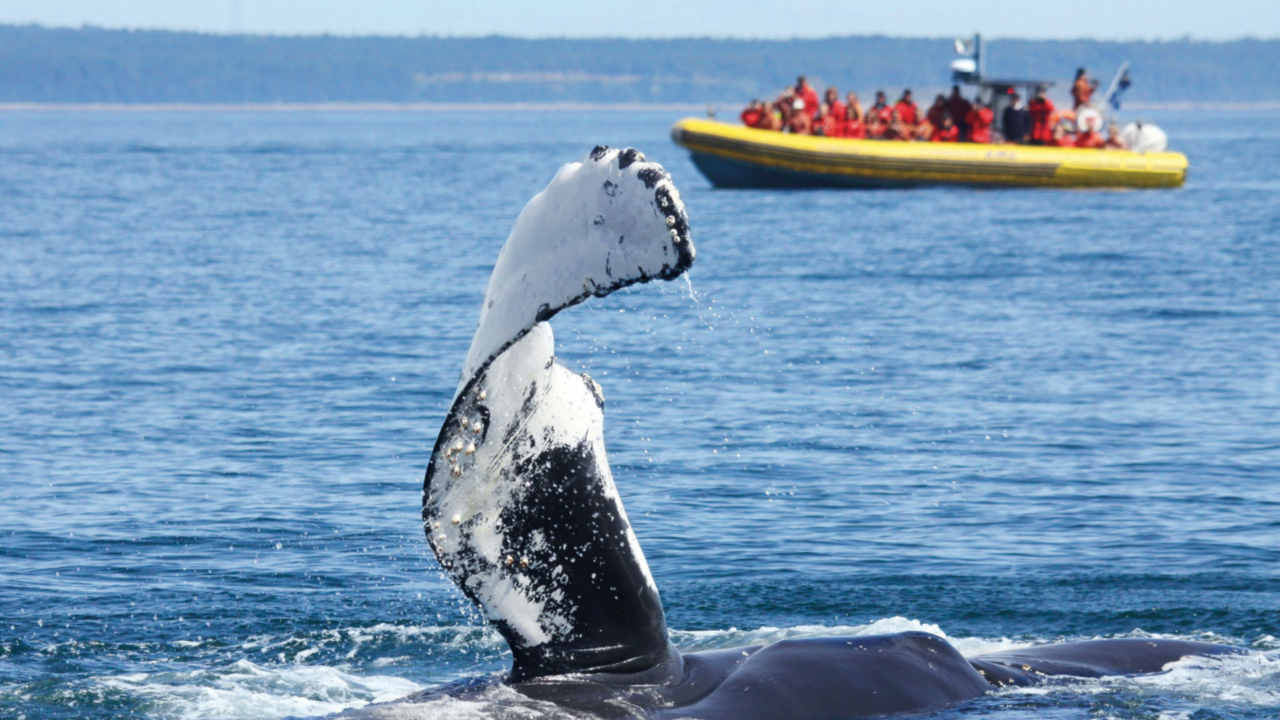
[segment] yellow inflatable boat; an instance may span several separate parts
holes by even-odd
[[[900,142],[794,135],[699,119],[682,119],[672,128],[673,141],[691,152],[693,162],[714,186],[725,188],[870,188],[954,185],[989,187],[1133,187],[1146,188],[1179,187],[1185,182],[1187,163],[1185,155],[1169,152],[1140,154],[1128,151],[957,143]]]

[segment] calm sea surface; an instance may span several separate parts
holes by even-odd
[[[553,323],[564,362],[590,372],[606,391],[606,435],[615,475],[682,647],[709,648],[794,636],[931,629],[968,652],[1062,639],[1162,636],[1235,642],[1258,652],[1226,663],[1189,662],[1160,677],[1069,682],[990,695],[937,718],[1198,720],[1280,717],[1280,113],[1150,112],[1191,160],[1189,181],[1182,191],[1005,191],[713,192],[667,135],[674,113],[516,113],[0,113],[0,718],[313,718],[506,667],[505,646],[439,573],[418,525],[422,474],[460,371],[489,271],[519,209],[565,162],[581,159],[595,143],[637,146],[670,170],[687,203],[699,256],[688,282],[643,286],[564,312]],[[497,693],[490,705],[447,701],[419,709],[423,717],[492,717],[516,699]]]

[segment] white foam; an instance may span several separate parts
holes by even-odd
[[[180,720],[281,718],[291,716],[321,716],[378,702],[390,701],[420,690],[422,686],[406,679],[388,676],[357,676],[331,667],[298,665],[262,666],[244,659],[230,664],[209,670],[146,674],[139,673],[97,678],[101,686],[125,692],[145,702],[151,716]]]

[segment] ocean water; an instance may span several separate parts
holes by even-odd
[[[580,159],[597,143],[637,146],[670,170],[688,205],[698,257],[688,281],[641,286],[567,311],[553,321],[563,361],[590,372],[606,392],[606,438],[615,475],[682,648],[702,650],[789,637],[925,629],[946,635],[965,652],[1098,637],[1178,637],[1235,643],[1255,652],[1226,661],[1186,661],[1164,676],[1077,681],[1000,692],[939,714],[936,718],[1197,720],[1280,718],[1280,112],[1150,112],[1191,160],[1189,183],[1179,191],[1011,191],[713,192],[667,135],[673,113],[493,113],[2,113],[0,125],[0,718],[293,718],[322,716],[447,683],[500,674],[509,661],[502,642],[440,574],[419,528],[421,476],[460,371],[489,270],[517,212],[564,162]],[[499,688],[477,699],[421,705],[417,717],[547,717],[547,711]]]

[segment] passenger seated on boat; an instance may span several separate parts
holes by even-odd
[[[991,142],[991,127],[994,118],[993,111],[978,99],[968,113],[966,120],[969,127],[969,135],[967,139],[969,142],[986,144]]]
[[[829,86],[825,92],[825,101],[829,106],[831,115],[839,121],[842,121],[845,116],[845,103],[840,101],[837,89]]]
[[[855,102],[848,104],[845,109],[845,119],[840,129],[842,137],[858,139],[865,139],[867,136],[867,128],[862,117],[860,105]],[[850,93],[850,94],[856,102],[856,96]]]
[[[903,94],[894,106],[897,111],[902,123],[913,129],[920,119],[919,107],[914,103],[911,89],[904,89]]]
[[[959,128],[955,125],[949,112],[945,112],[942,116],[941,125],[933,130],[930,139],[933,142],[958,142],[959,136]]]
[[[953,85],[952,92],[947,102],[948,110],[952,117],[953,122],[959,129],[960,139],[968,139],[967,116],[972,107],[969,101],[962,96],[958,85]]]
[[[880,116],[874,112],[868,111],[864,116],[866,138],[876,140],[885,139],[885,135],[888,129],[888,123],[882,122]]]
[[[1074,137],[1069,133],[1070,125],[1069,121],[1064,120],[1055,124],[1051,137],[1044,145],[1054,147],[1074,147],[1076,143]]]
[[[1100,149],[1106,147],[1106,142],[1102,136],[1091,128],[1086,128],[1082,131],[1077,133],[1075,140],[1075,146],[1081,148]]]
[[[946,99],[944,95],[937,94],[933,103],[927,111],[925,118],[934,128],[941,127],[943,115],[948,114],[948,108]]]
[[[1030,103],[1028,108],[1031,124],[1031,145],[1046,145],[1053,139],[1054,127],[1053,116],[1055,112],[1055,105],[1047,98],[1045,86],[1038,86],[1034,97]]]
[[[762,121],[762,117],[768,111],[763,102],[758,99],[753,99],[739,116],[745,126],[755,128],[759,127]]]
[[[819,106],[818,116],[815,118],[813,126],[813,134],[826,137],[839,137],[839,132],[838,126],[840,121],[832,114],[830,105],[823,101]]]
[[[804,102],[803,112],[811,118],[815,116],[818,110],[819,100],[817,92],[813,87],[809,85],[805,76],[802,75],[797,78],[795,89],[795,96]]]
[[[929,120],[925,118],[915,126],[912,136],[912,140],[923,141],[927,141],[931,140],[935,128]]]
[[[1106,149],[1128,149],[1127,145],[1121,136],[1119,126],[1113,122],[1109,124],[1107,132],[1108,134],[1105,144]]]
[[[1002,112],[1002,130],[1005,141],[1009,143],[1022,143],[1027,140],[1031,127],[1031,116],[1017,91],[1010,94],[1011,104]]]
[[[888,140],[903,141],[907,141],[911,139],[913,134],[913,127],[907,125],[902,119],[900,112],[895,108],[891,113],[889,122],[884,134],[884,138]]]
[[[813,133],[813,119],[806,111],[804,101],[798,97],[793,101],[790,114],[785,116],[785,131],[795,134],[808,135]]]
[[[893,108],[887,104],[885,92],[881,90],[876,92],[875,99],[875,103],[868,111],[869,114],[874,115],[877,123],[886,127],[891,123],[892,119]]]
[[[846,95],[846,106],[855,108],[857,115],[860,120],[864,120],[864,109],[861,104],[858,96],[855,92],[851,91]]]

